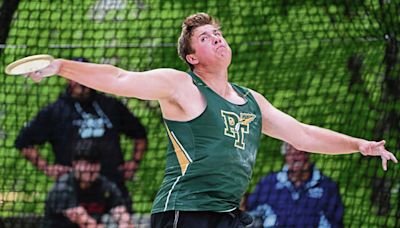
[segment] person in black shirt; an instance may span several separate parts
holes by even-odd
[[[102,149],[102,167],[101,174],[116,183],[125,199],[128,211],[132,212],[132,201],[124,182],[133,178],[134,174],[145,151],[147,146],[147,141],[145,129],[140,122],[121,102],[114,98],[106,96],[80,84],[73,81],[69,81],[66,91],[60,95],[56,101],[41,110],[34,119],[29,122],[20,132],[15,142],[15,145],[29,161],[48,176],[57,178],[71,169],[71,146],[73,141],[80,139],[99,139]],[[120,143],[120,136],[122,133],[133,140],[133,151],[132,160],[125,162]],[[48,160],[40,156],[38,145],[45,144],[47,141],[51,144],[55,157],[55,164],[49,164]],[[78,61],[87,62],[87,59],[77,59]]]
[[[101,227],[108,224],[101,224],[105,221],[104,217],[112,217],[106,221],[111,221],[116,225],[124,227],[133,227],[132,221],[124,205],[124,201],[119,190],[116,185],[100,174],[101,165],[99,161],[99,157],[100,145],[96,145],[95,141],[87,140],[82,140],[77,143],[74,149],[74,155],[72,163],[72,170],[58,178],[52,189],[47,196],[45,208],[45,215],[42,226],[45,227]]]

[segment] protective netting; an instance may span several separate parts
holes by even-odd
[[[46,195],[54,182],[24,159],[18,150],[14,149],[14,141],[20,129],[43,107],[56,99],[61,91],[65,90],[66,80],[56,77],[48,78],[38,85],[24,78],[4,75],[5,65],[19,58],[34,54],[46,53],[62,58],[85,57],[96,63],[109,63],[125,69],[141,71],[161,67],[170,67],[186,71],[188,67],[177,57],[176,42],[180,32],[180,25],[185,17],[196,12],[206,12],[219,19],[222,25],[222,30],[233,51],[233,60],[229,70],[231,81],[253,89],[265,95],[272,104],[303,122],[332,129],[354,136],[374,140],[386,139],[388,148],[395,153],[400,148],[400,66],[399,62],[400,0],[317,1],[313,0],[263,0],[257,1],[237,0],[199,1],[177,0],[70,0],[66,1],[6,0],[1,2],[0,21],[0,119],[1,123],[0,168],[0,215],[7,224],[27,224],[43,214]],[[387,172],[381,170],[380,159],[363,157],[358,154],[338,156],[312,155],[312,159],[323,173],[338,183],[345,209],[344,221],[345,227],[400,227],[399,168],[391,163]],[[132,99],[121,98],[148,129],[149,147],[134,180],[127,183],[133,196],[134,210],[139,215],[149,213],[153,199],[161,183],[165,167],[166,135],[157,103]],[[283,159],[279,152],[281,142],[263,136],[249,193],[262,176],[282,168]],[[43,156],[52,159],[51,147],[48,145],[40,149]],[[124,151],[130,151],[131,145],[129,139],[123,139]],[[16,222],[15,217],[30,217],[22,222]]]

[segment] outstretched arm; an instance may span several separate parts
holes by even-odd
[[[252,91],[253,95],[257,101],[262,113],[263,125],[262,129],[263,133],[270,136],[287,142],[300,150],[311,152],[329,154],[343,154],[352,153],[360,151],[363,155],[380,156],[382,160],[382,166],[385,171],[387,168],[387,161],[390,160],[397,163],[396,157],[384,148],[385,141],[383,140],[379,142],[365,140],[349,136],[326,129],[315,126],[305,124],[298,121],[292,117],[282,112],[274,107],[259,93]]]
[[[76,81],[91,88],[101,91],[121,96],[134,97],[147,100],[155,100],[168,99],[176,94],[177,86],[181,83],[175,83],[180,81],[185,73],[177,70],[164,68],[141,72],[135,72],[127,71],[111,65],[79,62],[62,59],[56,59],[50,66],[42,70],[28,74],[34,81],[38,82],[45,77],[58,74],[63,77]]]

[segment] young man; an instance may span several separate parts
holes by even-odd
[[[133,227],[130,217],[124,205],[124,199],[116,185],[104,177],[100,175],[100,156],[98,151],[100,146],[91,141],[83,140],[75,145],[71,172],[62,175],[55,183],[46,200],[45,215],[43,222],[43,227],[104,227],[104,225],[111,225],[111,221],[115,226],[124,227]],[[109,224],[101,224],[105,221]]]
[[[285,164],[281,171],[272,173],[261,179],[254,191],[248,196],[246,208],[255,219],[251,227],[255,228],[266,227],[343,227],[343,215],[344,209],[337,184],[328,177],[324,176],[309,160],[309,154],[303,151],[298,150],[289,144],[285,143],[282,146],[282,152],[285,157]]]
[[[206,13],[198,13],[185,19],[179,40],[178,51],[182,59],[188,63],[192,71],[188,73],[172,69],[159,69],[143,72],[130,72],[113,66],[81,63],[60,59],[56,60],[45,69],[27,75],[37,82],[44,77],[57,74],[95,89],[122,96],[133,97],[148,100],[158,100],[161,108],[170,142],[167,157],[166,173],[160,190],[155,200],[152,212],[153,227],[163,227],[169,224],[181,227],[241,227],[248,221],[240,221],[242,217],[236,210],[239,206],[239,202],[249,183],[261,133],[289,142],[300,150],[330,154],[345,154],[360,151],[363,155],[380,156],[385,170],[389,159],[398,162],[393,154],[384,149],[385,141],[377,142],[355,138],[321,128],[304,124],[275,108],[260,94],[252,90],[237,86],[228,82],[228,70],[231,60],[231,49],[223,37],[218,24]]]

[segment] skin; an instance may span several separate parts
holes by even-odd
[[[40,71],[34,72],[27,75],[37,82],[48,76],[57,74],[61,76],[78,82],[94,89],[122,96],[133,97],[146,100],[158,100],[165,120],[186,121],[194,119],[205,110],[206,102],[197,87],[192,83],[192,79],[184,72],[173,69],[164,68],[141,72],[128,71],[109,65],[96,64],[75,62],[61,59],[57,59],[48,67]],[[262,130],[263,134],[285,141],[292,145],[299,150],[310,152],[329,154],[346,154],[360,151],[364,155],[381,156],[383,169],[387,170],[387,160],[397,163],[396,157],[384,147],[385,141],[376,142],[352,137],[326,129],[302,123],[272,106],[270,102],[262,95],[255,91],[251,90],[261,110],[262,116]],[[219,29],[211,25],[204,25],[195,29],[191,38],[191,44],[196,53],[186,55],[186,60],[194,66],[194,72],[214,91],[223,98],[235,104],[241,104],[245,102],[228,83],[228,68],[231,62],[231,49]],[[90,78],[86,75],[96,75]]]

